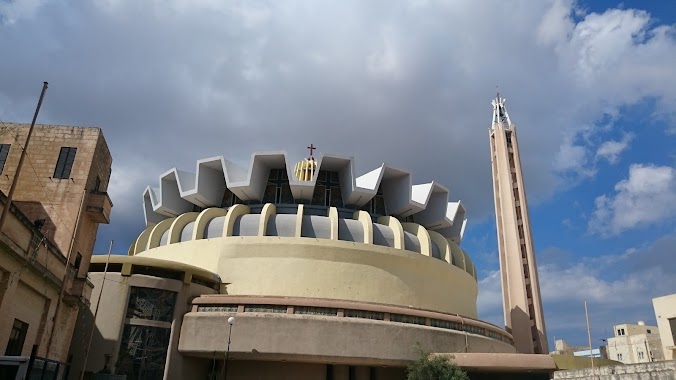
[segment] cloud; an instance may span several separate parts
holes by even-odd
[[[676,233],[671,233],[646,246],[633,248],[614,254],[595,257],[583,256],[573,260],[565,260],[565,257],[574,257],[571,253],[556,247],[551,247],[541,251],[540,259],[553,255],[558,257],[554,260],[545,259],[539,266],[539,274],[545,317],[550,343],[554,344],[552,337],[563,338],[574,344],[582,344],[586,338],[586,328],[584,316],[584,300],[588,302],[591,323],[595,340],[607,337],[614,324],[627,323],[634,323],[639,320],[654,321],[654,313],[651,302],[652,298],[673,293],[676,288],[676,261],[669,259],[673,253],[673,247],[676,242]],[[478,306],[481,318],[502,326],[502,307],[501,284],[499,271],[493,271],[479,282],[480,289]]]
[[[629,177],[617,183],[614,188],[615,193],[602,195],[596,198],[594,210],[588,224],[589,232],[606,236],[616,235],[624,231],[635,228],[642,228],[665,221],[676,216],[676,171],[673,167],[636,164],[632,164],[629,170]]]
[[[0,7],[0,48],[4,54],[0,64],[0,120],[29,121],[42,80],[51,82],[38,121],[102,127],[114,156],[113,171],[123,177],[141,161],[148,162],[150,170],[129,176],[127,190],[138,198],[119,196],[113,200],[117,209],[132,210],[140,204],[143,189],[170,167],[193,170],[195,160],[221,154],[246,165],[253,150],[287,150],[293,158],[302,158],[310,141],[323,152],[356,156],[357,173],[363,173],[385,162],[413,171],[416,183],[437,179],[467,206],[470,219],[487,218],[493,211],[487,133],[495,84],[509,99],[510,118],[518,125],[522,160],[531,204],[552,196],[573,171],[589,176],[598,146],[595,140],[574,135],[580,126],[589,126],[593,137],[598,120],[644,98],[656,99],[656,116],[676,113],[676,73],[671,66],[676,59],[675,27],[661,24],[644,12],[628,9],[582,14],[572,1],[377,1],[316,2],[311,0],[206,2],[101,0],[92,2],[16,1]],[[505,24],[503,14],[510,14],[511,22]]]
[[[621,141],[617,141],[613,140],[607,141],[601,144],[598,148],[596,154],[596,159],[603,159],[607,160],[611,164],[615,164],[618,160],[621,153],[628,148],[630,143],[634,136],[633,134],[625,134]]]

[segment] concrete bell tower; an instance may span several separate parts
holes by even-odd
[[[505,328],[513,335],[515,348],[521,353],[545,354],[549,352],[542,306],[536,261],[533,245],[530,223],[515,126],[511,122],[505,106],[505,99],[498,94],[492,103],[493,107],[492,126],[489,130],[498,245],[502,287]]]

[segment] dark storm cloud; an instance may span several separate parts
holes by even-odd
[[[668,100],[674,97],[674,77],[656,79],[647,74],[651,69],[664,71],[675,42],[666,31],[648,30],[649,17],[632,11],[592,16],[575,25],[571,20],[572,2],[377,1],[199,2],[133,2],[111,0],[86,2],[21,2],[2,4],[0,11],[4,21],[0,27],[0,120],[28,121],[42,80],[51,81],[41,118],[42,122],[102,126],[114,157],[114,178],[110,191],[115,203],[113,218],[115,229],[123,228],[136,231],[142,216],[140,204],[143,187],[157,184],[157,175],[174,166],[193,171],[196,159],[218,155],[246,164],[253,150],[287,150],[293,158],[302,158],[310,141],[319,147],[321,152],[354,155],[360,174],[385,162],[413,171],[416,182],[437,180],[450,188],[452,198],[464,201],[474,221],[490,214],[492,205],[487,134],[495,85],[500,85],[513,121],[518,125],[529,193],[534,200],[546,198],[561,183],[552,167],[556,159],[575,164],[574,157],[566,157],[566,133],[575,134],[579,125],[591,125],[604,113],[646,95]],[[599,31],[597,25],[617,22],[624,26],[610,32]],[[647,30],[648,37],[639,44],[630,36]],[[606,44],[618,47],[611,51],[594,48]],[[114,233],[104,227],[104,240]],[[633,71],[632,77],[615,74]]]

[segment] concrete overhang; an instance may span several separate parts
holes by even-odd
[[[485,372],[527,372],[550,373],[554,372],[557,368],[553,358],[549,355],[537,354],[494,353],[435,353],[431,355],[445,357],[458,366],[466,370]]]

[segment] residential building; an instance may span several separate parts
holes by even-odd
[[[635,324],[624,324],[613,326],[614,336],[607,339],[607,354],[609,359],[619,361],[625,364],[646,363],[665,359],[664,358],[658,327],[646,325],[642,320]]]
[[[670,295],[654,298],[653,303],[663,351],[665,361],[666,360],[676,360],[676,293]]]
[[[12,182],[17,181],[11,209],[0,235],[0,338],[0,347],[7,356],[29,356],[34,347],[46,370],[64,372],[67,367],[69,345],[79,309],[87,306],[93,285],[86,277],[99,223],[108,223],[112,205],[106,193],[111,165],[111,157],[100,128],[36,125],[29,144],[26,149],[27,155],[19,176],[15,176],[20,155],[28,133],[29,124],[2,123],[0,127],[0,187],[3,208]]]
[[[555,350],[549,353],[551,354],[580,356],[587,357],[601,357],[601,353],[600,349],[594,349],[590,350],[589,346],[577,346],[569,345],[563,340],[555,340]]]

